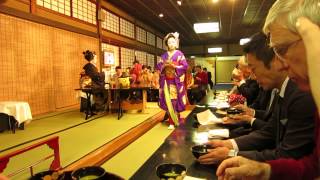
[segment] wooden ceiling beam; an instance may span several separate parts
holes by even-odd
[[[170,16],[169,15],[169,13],[165,8],[161,9],[161,5],[156,1],[158,0],[153,0],[153,1],[160,9],[164,11],[165,12],[163,13],[168,15],[167,17],[174,21],[177,26],[178,24],[178,29],[179,27],[178,31],[182,36],[181,40],[182,39],[184,38],[186,42],[187,41],[190,39],[192,39],[192,36],[188,30],[186,30],[186,28],[182,25],[177,20]],[[178,30],[176,29],[172,31],[170,32],[174,32]]]
[[[199,18],[198,17],[196,12],[195,14],[195,12],[191,6],[189,0],[185,0],[185,2],[188,7],[192,13],[192,14],[195,18],[197,22],[199,22]]]
[[[154,12],[155,11],[151,9],[143,2],[140,1],[142,0],[138,0],[136,1],[150,12],[153,14],[151,15],[158,17],[159,14]],[[171,24],[167,23],[164,19],[160,18],[157,18],[171,29],[171,31],[174,31],[175,29]],[[136,10],[136,12],[139,12],[139,10]]]
[[[230,18],[230,23],[228,37],[231,38],[232,28],[233,22],[234,8],[235,1],[232,1],[232,12]]]
[[[176,10],[183,19],[187,24],[189,27],[189,28],[193,29],[193,25],[185,16],[181,11],[177,5],[171,0],[169,0],[171,4]],[[201,40],[198,34],[190,32],[188,32],[193,34],[193,35],[195,34],[199,41],[200,40]]]

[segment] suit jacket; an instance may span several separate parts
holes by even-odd
[[[211,72],[207,71],[208,81],[208,83],[212,82],[212,76]]]
[[[279,180],[277,179],[286,180],[294,180],[292,179],[301,180],[314,179],[319,176],[320,172],[319,166],[320,144],[319,137],[320,139],[319,123],[320,119],[319,118],[319,114],[317,111],[315,114],[315,125],[316,123],[315,132],[316,146],[313,151],[313,153],[297,160],[291,159],[281,159],[268,161],[267,163],[271,165],[271,175],[270,180]]]
[[[290,79],[287,85],[282,103],[277,103],[274,108],[271,119],[268,122],[261,130],[257,130],[247,135],[236,138],[235,139],[239,149],[239,155],[255,160],[262,161],[271,160],[281,158],[292,158],[297,159],[303,156],[311,153],[314,146],[314,140],[313,136],[314,130],[314,116],[316,108],[314,102],[310,93],[300,91],[296,85]]]
[[[249,105],[250,106],[257,97],[259,92],[259,86],[256,80],[248,79],[244,82],[246,83],[241,84],[238,88],[239,93],[245,97],[246,97],[247,101],[247,105]]]
[[[272,115],[273,110],[277,100],[274,98],[272,102],[270,102],[271,98],[271,94],[272,90],[268,90],[270,91],[262,91],[260,97],[258,95],[259,100],[260,98],[261,100],[259,103],[260,107],[265,109],[255,109],[255,116],[256,120],[252,123],[252,127],[251,125],[252,130],[256,130],[261,129],[265,126],[270,119]],[[269,109],[268,110],[269,103],[272,103]],[[254,102],[252,105],[256,105],[257,108],[257,106]]]
[[[263,119],[268,108],[269,102],[270,104],[271,92],[273,90],[266,90],[268,91],[261,89],[260,87],[259,92],[257,97],[249,107],[255,109],[255,117],[261,119]]]
[[[231,130],[230,133],[230,137],[232,138],[237,137],[248,134],[253,131],[256,130],[261,129],[266,125],[270,118],[272,114],[272,110],[275,103],[273,100],[272,104],[268,110],[268,108],[270,101],[271,94],[271,90],[266,91],[261,88],[260,89],[258,96],[255,101],[251,104],[251,108],[255,109],[255,121],[251,124],[253,125],[245,124],[239,124],[241,127],[236,128]]]

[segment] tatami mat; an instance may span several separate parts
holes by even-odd
[[[54,134],[53,136],[59,136],[60,140],[60,155],[62,167],[64,167],[75,161],[120,135],[161,111],[161,108],[150,107],[148,106],[145,113],[126,114],[118,121],[116,114],[104,116],[82,124],[75,127],[64,130]],[[23,142],[30,138],[56,131],[64,127],[72,126],[79,122],[83,122],[85,121],[80,113],[74,112],[70,112],[59,118],[56,116],[49,120],[38,120],[33,122],[26,127],[26,130],[21,130],[14,134],[7,133],[3,134],[0,134],[0,143],[3,148],[4,144],[8,147],[7,143],[12,146],[15,143]],[[11,160],[10,161],[4,174],[7,174],[15,169],[23,167],[40,159],[49,154],[51,151],[48,147],[44,146],[36,150],[33,150]],[[50,161],[40,164],[35,170],[35,172],[42,171],[48,169]],[[4,154],[40,141],[40,139],[31,143],[26,144],[17,148],[12,149],[0,154]],[[14,179],[25,179],[30,176],[27,172],[13,178]]]

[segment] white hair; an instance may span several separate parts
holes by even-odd
[[[320,25],[320,4],[319,0],[277,0],[270,9],[266,18],[266,20],[263,29],[264,33],[267,34],[270,32],[270,25],[274,23],[277,20],[284,27],[288,29],[293,32],[297,33],[297,32],[295,24],[298,18],[302,16],[304,16],[308,18],[313,22],[318,25]]]
[[[248,66],[248,62],[245,56],[241,56],[238,61],[238,64],[240,64],[244,66]]]

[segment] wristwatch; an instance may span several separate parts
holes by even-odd
[[[238,151],[237,151],[233,149],[231,149],[230,151],[229,149],[228,156],[229,157],[233,157],[237,156]]]

